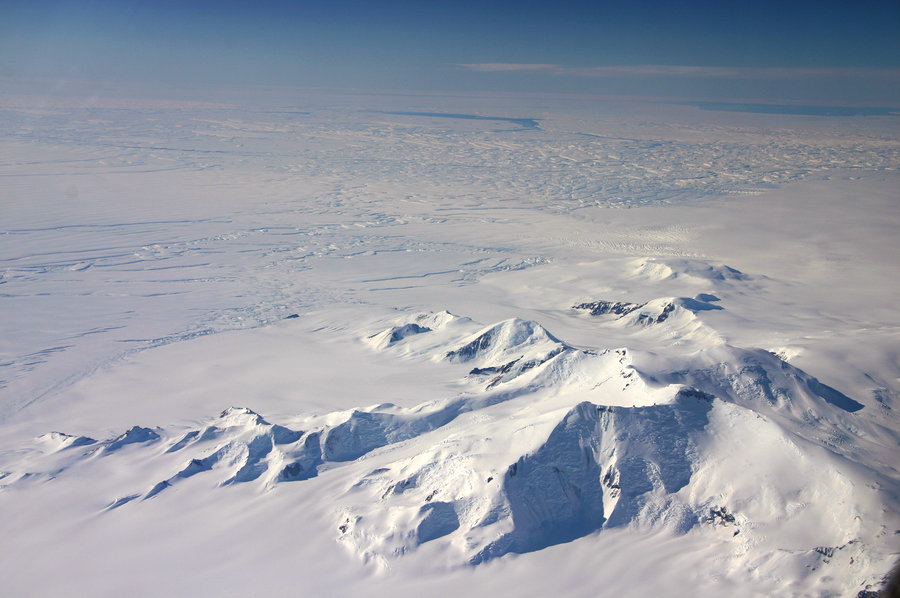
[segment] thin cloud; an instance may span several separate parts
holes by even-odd
[[[514,72],[547,71],[554,71],[561,68],[559,65],[551,64],[504,63],[476,63],[472,64],[459,64],[453,65],[470,71],[483,72]]]
[[[464,70],[475,72],[506,72],[529,73],[588,78],[618,78],[661,77],[719,79],[822,79],[847,78],[867,78],[900,79],[900,69],[859,68],[847,67],[737,67],[715,66],[665,65],[645,65],[574,67],[552,64],[494,63],[455,64]]]

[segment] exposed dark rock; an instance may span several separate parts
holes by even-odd
[[[351,523],[349,518],[344,520],[346,521],[345,522],[341,524],[338,528],[341,533],[345,533],[349,530],[350,524]]]
[[[607,487],[614,490],[620,490],[619,479],[619,472],[614,467],[610,466],[604,475],[603,484]]]
[[[302,464],[295,462],[284,467],[280,473],[280,477],[284,480],[294,480],[299,478],[304,470]]]
[[[686,387],[678,390],[677,396],[682,397],[690,397],[709,402],[715,401],[715,396],[711,394],[704,392],[692,387]]]
[[[472,360],[475,357],[482,351],[488,348],[492,345],[497,334],[497,328],[491,328],[480,336],[463,346],[453,351],[447,353],[446,358],[450,360],[457,360],[463,362]]]
[[[714,310],[723,310],[721,306],[713,305],[706,301],[719,301],[715,295],[701,294],[694,298],[681,297],[665,303],[661,312],[657,315],[642,312],[638,313],[637,323],[644,325],[657,324],[666,321],[675,310],[677,305],[692,312]],[[648,303],[640,304],[622,302],[594,301],[596,302],[583,303],[573,306],[573,309],[588,310],[591,315],[597,316],[611,314],[620,318],[647,308]]]
[[[491,327],[469,342],[462,346],[446,353],[445,358],[450,361],[466,362],[470,361],[492,349],[508,352],[516,348],[542,342],[549,342],[565,347],[565,345],[535,322],[513,319],[502,322]]]
[[[504,382],[511,380],[529,370],[544,364],[564,351],[571,350],[569,346],[560,346],[550,351],[543,359],[533,360],[528,360],[520,363],[520,358],[506,364],[497,370],[500,375],[493,378],[485,389],[489,390]],[[483,368],[483,371],[489,370],[495,368]],[[514,370],[512,374],[508,375],[512,369]]]
[[[474,368],[470,370],[469,375],[476,375],[499,374],[507,373],[521,358],[518,358],[500,366],[492,366],[481,368]]]
[[[827,558],[833,558],[835,551],[835,547],[815,547],[815,552],[820,554]]]
[[[613,314],[619,316],[626,315],[642,307],[644,305],[626,302],[595,301],[593,302],[582,303],[574,306],[573,309],[588,310],[592,316],[596,316],[608,314]]]
[[[728,512],[727,507],[723,506],[721,507],[714,507],[710,508],[709,515],[704,518],[704,522],[714,525],[723,525],[734,524],[736,520],[734,515]]]
[[[652,315],[641,313],[638,317],[638,323],[645,324],[661,323],[665,321],[674,310],[676,305],[668,301],[663,308],[660,314],[654,318]]]

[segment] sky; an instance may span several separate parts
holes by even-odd
[[[275,85],[367,90],[580,93],[716,99],[836,102],[900,105],[900,1],[863,0],[859,2],[635,0],[631,1],[556,2],[348,0],[277,2],[268,0],[230,1],[49,0],[42,2],[0,0],[0,85],[23,79],[101,81],[116,84],[140,83],[180,87]]]

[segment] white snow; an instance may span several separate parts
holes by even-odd
[[[0,578],[8,595],[203,595],[240,596],[299,591],[305,595],[548,595],[850,596],[878,587],[900,554],[900,331],[897,327],[900,133],[896,117],[798,117],[700,111],[690,107],[563,98],[327,95],[271,93],[243,104],[33,102],[1,95],[0,173]],[[440,112],[540,119],[538,128],[522,128],[512,121],[434,117]]]

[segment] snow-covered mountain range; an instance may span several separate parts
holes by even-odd
[[[94,497],[107,502],[101,511],[142,509],[146,501],[166,499],[184,484],[221,488],[247,483],[266,493],[283,484],[316,485],[321,476],[342,481],[331,497],[334,538],[362,561],[383,570],[426,545],[439,546],[445,569],[478,564],[512,553],[527,553],[617,528],[703,537],[719,547],[719,558],[733,568],[751,553],[758,573],[775,576],[799,569],[824,584],[833,569],[862,587],[890,568],[899,488],[897,466],[887,458],[897,439],[858,415],[864,406],[769,352],[730,346],[723,342],[692,354],[644,355],[625,348],[572,347],[535,322],[513,318],[484,327],[445,311],[407,316],[361,340],[373,349],[407,361],[437,361],[460,376],[458,395],[405,408],[388,403],[304,417],[304,426],[275,425],[247,407],[231,407],[192,430],[135,427],[104,441],[52,431],[19,450],[22,471],[4,471],[3,488],[16,489],[90,471],[92,461],[115,460],[120,468],[168,472],[133,484],[111,480],[117,494]],[[641,305],[603,302],[577,305],[574,310],[616,318],[606,325],[684,327],[708,304],[696,299],[666,298]]]

